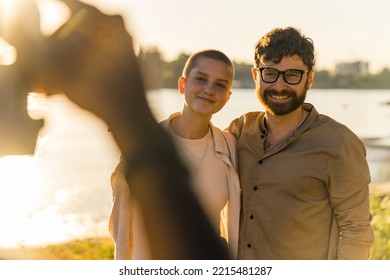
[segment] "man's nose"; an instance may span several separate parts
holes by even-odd
[[[283,73],[279,73],[277,79],[273,84],[273,88],[278,89],[282,89],[286,88],[287,84],[285,80],[284,79]]]

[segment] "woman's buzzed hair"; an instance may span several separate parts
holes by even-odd
[[[232,68],[233,80],[234,78],[234,66],[232,62],[227,55],[220,51],[211,49],[207,49],[209,50],[205,50],[194,53],[188,58],[183,69],[182,75],[183,77],[187,77],[192,69],[197,65],[198,60],[204,58],[208,58],[223,62],[224,63],[228,66]]]

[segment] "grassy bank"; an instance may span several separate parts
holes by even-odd
[[[68,260],[112,260],[114,257],[114,244],[111,238],[87,238],[89,239],[76,240],[69,242],[61,244],[55,245],[50,245],[42,249],[45,254],[51,255],[53,259]]]
[[[23,260],[33,260],[31,259],[40,260],[112,260],[114,257],[114,244],[111,238],[88,238],[86,239],[76,240],[59,244],[54,244],[42,247],[22,247],[14,249],[0,248],[0,259]]]
[[[378,194],[372,194],[371,199],[371,211],[373,218],[373,225],[375,233],[375,241],[371,251],[370,259],[375,260],[390,260],[390,195]]]

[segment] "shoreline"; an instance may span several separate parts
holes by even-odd
[[[390,193],[390,181],[384,181],[382,182],[370,184],[369,188],[371,196],[372,195],[379,195],[377,194],[385,195],[389,195]]]
[[[94,237],[92,238],[78,239],[56,244],[50,244],[39,246],[2,247],[0,247],[0,260],[110,260],[114,259],[114,243],[111,237]]]
[[[8,248],[0,247],[0,260],[55,260],[56,258],[52,255],[45,251],[45,250],[42,246],[42,248],[35,247],[15,248]]]

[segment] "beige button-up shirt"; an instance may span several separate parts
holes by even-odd
[[[243,198],[240,226],[239,249],[238,259],[367,259],[373,240],[373,232],[369,207],[369,189],[370,177],[365,148],[360,139],[345,126],[326,116],[319,114],[311,104],[304,104],[303,108],[310,112],[304,123],[284,140],[265,151],[264,142],[267,131],[264,126],[264,112],[252,112],[244,115],[232,122],[229,129],[238,139],[239,172]]]

